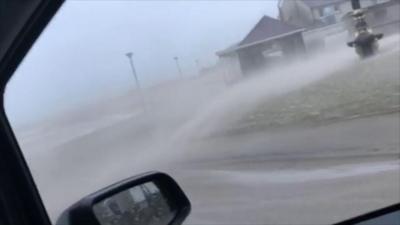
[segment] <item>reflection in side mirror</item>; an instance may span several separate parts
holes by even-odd
[[[69,208],[62,214],[57,222],[57,225],[82,225],[86,224],[101,225],[177,225],[181,224],[190,212],[190,202],[174,180],[166,174],[158,173],[150,173],[123,181],[99,191],[84,198]]]
[[[158,224],[162,225],[171,223],[176,214],[176,212],[170,205],[167,198],[164,196],[154,182],[149,182],[131,188],[101,201],[93,206],[94,213],[101,225],[120,224],[120,225],[149,224]]]

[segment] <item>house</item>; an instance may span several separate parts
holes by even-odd
[[[304,42],[302,36],[303,29],[283,22],[277,19],[272,18],[264,15],[245,37],[244,39],[224,50],[217,52],[222,64],[234,71],[228,71],[228,73],[247,75],[258,71],[266,67],[271,64],[281,60],[294,57],[305,52]]]
[[[248,33],[244,39],[223,50],[216,52],[219,57],[218,67],[222,68],[229,82],[254,73],[269,66],[300,55],[305,52],[310,52],[330,46],[344,45],[351,36],[352,20],[349,16],[352,9],[351,0],[280,0],[278,3],[279,15],[279,19],[275,19],[267,16],[262,17],[252,30]],[[366,18],[371,27],[378,32],[382,32],[386,35],[391,33],[400,32],[400,0],[361,0],[361,7],[366,9]]]
[[[279,0],[278,6],[280,19],[285,22],[296,26],[303,27],[308,29],[312,29],[330,25],[340,22],[343,16],[352,11],[351,0]],[[378,4],[386,2],[391,0],[361,0],[362,7],[367,7]]]
[[[286,23],[304,28],[303,37],[307,51],[309,52],[316,51],[326,48],[328,46],[334,46],[337,44],[344,43],[351,39],[352,28],[351,19],[348,15],[352,10],[352,0],[279,0],[278,5],[280,19]],[[384,5],[389,2],[399,2],[399,0],[360,0],[361,6],[363,8],[369,9]],[[368,16],[370,20],[374,20],[374,17]]]
[[[367,23],[371,27],[373,31],[379,33],[383,33],[387,36],[396,33],[400,33],[400,0],[388,0],[384,1],[377,2],[380,4],[371,5],[364,8],[366,13],[365,14]],[[351,34],[353,34],[354,30],[354,22],[349,14],[347,14],[342,18]]]

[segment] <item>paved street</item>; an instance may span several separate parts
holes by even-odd
[[[308,128],[251,135],[247,137],[236,137],[222,138],[205,143],[199,143],[197,150],[202,154],[190,153],[192,160],[181,169],[175,172],[178,179],[188,193],[193,203],[193,213],[187,224],[329,224],[400,201],[399,134],[399,114],[367,118],[337,123],[313,129]]]
[[[39,159],[37,164],[32,165],[36,169],[39,187],[53,219],[67,206],[86,194],[119,180],[146,171],[159,170],[168,172],[177,179],[189,196],[193,204],[193,211],[186,224],[300,224],[328,224],[400,201],[399,134],[399,113],[381,116],[357,119],[316,127],[300,127],[264,132],[199,139],[171,146],[165,152],[148,150],[135,151],[134,140],[121,143],[117,134],[114,139],[106,139],[114,129],[104,130],[85,137],[79,141],[69,142],[55,149],[56,155],[46,153],[46,164],[40,164],[44,159]],[[84,148],[88,149],[93,148],[97,152],[75,151]],[[112,146],[116,146],[112,151],[108,150]]]

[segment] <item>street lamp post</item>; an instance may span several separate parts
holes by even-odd
[[[174,57],[174,59],[176,63],[179,74],[182,79],[183,77],[183,76],[181,68],[179,62],[179,58],[178,57]]]
[[[144,111],[146,111],[146,105],[144,97],[142,92],[140,83],[134,66],[133,59],[133,53],[131,52],[129,52],[125,55],[128,57],[132,71],[133,75],[135,79],[136,86],[139,92],[141,104]]]
[[[132,52],[128,52],[127,54],[126,52],[126,55],[128,58],[131,66],[132,72],[134,76],[136,84],[136,86],[138,89],[142,89],[141,88],[137,75],[134,65],[133,60],[133,54]]]

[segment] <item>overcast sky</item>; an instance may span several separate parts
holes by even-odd
[[[163,80],[172,79],[177,76],[177,70],[172,57],[179,56],[184,75],[188,76],[196,73],[195,59],[199,60],[201,66],[210,66],[217,60],[215,52],[241,40],[263,15],[277,16],[277,0],[251,1],[116,1],[82,1],[67,1],[41,36],[23,62],[7,87],[6,96],[6,111],[12,122],[20,124],[42,118],[58,110],[62,110],[92,99],[100,93],[105,94],[126,90],[135,86],[125,52],[134,51],[134,60],[139,78],[143,85],[150,85]]]

